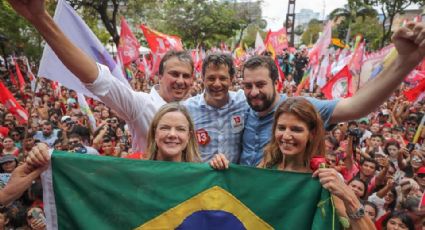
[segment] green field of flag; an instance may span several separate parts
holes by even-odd
[[[213,170],[207,163],[181,163],[135,160],[61,152],[53,152],[50,169],[43,176],[43,184],[46,215],[50,229],[284,229],[335,229],[337,224],[333,222],[337,219],[334,214],[328,192],[322,188],[318,180],[305,173],[293,173],[231,165],[228,170],[220,171]],[[199,220],[212,225],[200,226]]]

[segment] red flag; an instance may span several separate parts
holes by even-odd
[[[9,111],[11,113],[15,116],[20,124],[24,124],[27,123],[28,119],[28,112],[20,105],[19,104],[8,89],[6,88],[2,82],[0,82],[0,101]]]
[[[422,79],[416,87],[410,89],[403,92],[403,93],[408,101],[413,102],[419,97],[421,93],[425,92],[425,79]]]
[[[149,46],[153,54],[162,54],[167,52],[167,51],[172,49],[177,50],[183,50],[183,46],[181,40],[178,36],[167,35],[151,29],[142,24],[141,26],[140,26],[143,32]]]
[[[131,31],[124,17],[121,17],[121,27],[120,40],[118,48],[118,53],[122,60],[122,64],[125,65],[139,57],[139,50],[140,45],[139,43]]]
[[[275,58],[274,61],[279,73],[278,82],[278,92],[282,92],[283,86],[283,81],[285,80],[285,76],[278,62],[277,58]]]
[[[278,54],[282,53],[283,49],[288,48],[288,44],[286,28],[284,26],[283,28],[277,31],[273,32],[270,30],[268,33],[266,37],[265,44],[266,47],[270,44],[273,48],[276,53]]]
[[[18,82],[16,80],[15,76],[11,70],[9,70],[10,78],[12,84],[18,88],[19,88]]]
[[[153,78],[155,74],[159,71],[159,65],[162,58],[163,54],[154,53],[153,55],[152,53],[152,58],[151,73],[150,78]]]
[[[352,80],[352,76],[348,68],[348,66],[345,66],[341,71],[337,73],[334,77],[327,82],[325,86],[321,88],[322,91],[327,99],[342,98],[348,97],[352,96],[352,92],[349,89],[351,88]]]
[[[18,78],[19,84],[19,88],[22,93],[23,93],[25,86],[25,82],[22,74],[19,67],[17,60],[15,60],[15,64],[16,74]]]

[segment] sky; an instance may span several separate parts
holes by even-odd
[[[281,28],[285,19],[287,11],[288,4],[288,0],[265,0],[262,4],[262,12],[263,18],[267,20],[267,29],[277,30]],[[302,9],[310,9],[321,14],[321,17],[323,17],[323,9],[325,9],[325,15],[328,15],[333,9],[342,7],[348,2],[345,0],[296,0],[295,7],[295,12],[298,13]]]

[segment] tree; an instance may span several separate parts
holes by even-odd
[[[309,44],[307,45],[314,44],[315,42],[319,37],[319,33],[323,31],[323,23],[316,19],[312,19],[308,24],[308,25],[306,29],[302,35],[301,40],[303,44]]]
[[[404,1],[398,0],[371,0],[370,3],[380,8],[382,14],[384,19],[381,27],[382,29],[383,37],[382,35],[381,46],[382,48],[386,43],[390,41],[392,28],[394,19],[397,14],[399,14],[403,13],[405,9],[409,6],[413,4],[418,4],[416,3],[423,5],[425,4],[423,0],[402,0]]]
[[[180,36],[187,47],[195,47],[200,44],[210,47],[234,35],[235,31],[240,29],[240,20],[237,19],[236,13],[230,3],[226,2],[195,0],[170,0],[162,2],[161,10],[157,11],[155,20],[148,19],[148,25],[155,29],[164,33],[173,34]]]
[[[376,50],[380,48],[380,43],[382,36],[382,32],[380,29],[381,26],[379,21],[377,17],[371,17],[367,16],[363,19],[358,18],[352,25],[351,23],[351,33],[354,34],[359,34],[363,35],[365,42],[366,40],[367,49],[370,50]]]
[[[345,43],[348,44],[351,34],[351,25],[357,21],[360,17],[363,21],[366,16],[373,17],[377,17],[377,12],[373,9],[371,5],[367,4],[367,1],[355,0],[348,0],[348,4],[343,8],[338,8],[334,10],[330,13],[330,19],[333,20],[338,21],[339,18],[343,20],[338,24],[337,29],[338,33],[338,38],[345,39]]]
[[[117,29],[117,21],[119,9],[120,6],[124,6],[129,2],[124,0],[98,0],[94,1],[90,0],[67,0],[70,4],[72,6],[77,10],[81,9],[84,13],[86,17],[85,16],[85,21],[92,21],[96,22],[99,16],[104,25],[106,30],[108,31],[111,36],[114,42],[118,47],[119,41],[119,35]],[[96,28],[92,24],[91,29]]]
[[[24,19],[15,13],[15,12],[7,2],[3,0],[0,0],[0,20],[2,24],[0,28],[0,34],[4,36],[5,40],[1,41],[3,48],[4,46],[5,55],[12,54],[19,55],[23,53],[29,57],[30,59],[35,60],[41,57],[42,47],[42,38],[32,26]]]

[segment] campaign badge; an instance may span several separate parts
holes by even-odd
[[[235,115],[231,117],[231,121],[232,131],[234,133],[238,133],[242,131],[244,127],[244,120],[242,116],[240,115]]]
[[[206,130],[202,128],[203,129],[200,129],[196,130],[196,136],[198,143],[198,144],[203,145],[205,145],[209,143],[210,142],[210,138],[207,131]]]

